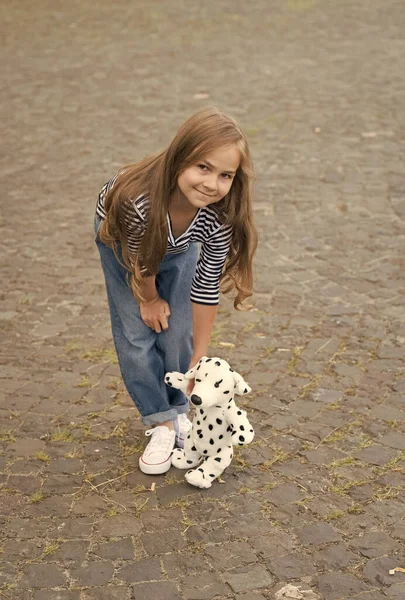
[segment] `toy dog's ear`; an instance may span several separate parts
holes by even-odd
[[[240,395],[244,395],[250,392],[251,390],[250,386],[248,385],[240,374],[236,372],[233,372],[233,374],[235,385],[235,393],[239,394]]]
[[[205,356],[203,356],[194,367],[193,367],[185,373],[185,378],[188,380],[194,379],[196,374],[197,369],[198,369],[202,362],[203,362],[208,358]]]

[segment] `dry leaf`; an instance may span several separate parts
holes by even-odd
[[[397,572],[405,573],[405,568],[397,567],[389,571],[390,576],[391,575],[395,575],[396,571]]]
[[[217,344],[221,347],[227,348],[231,348],[235,347],[235,344],[228,342],[220,342]]]

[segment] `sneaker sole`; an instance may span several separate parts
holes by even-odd
[[[166,472],[170,469],[171,465],[171,456],[167,460],[161,463],[157,464],[149,464],[144,462],[141,457],[139,460],[139,467],[141,471],[145,474],[153,475],[162,474]]]

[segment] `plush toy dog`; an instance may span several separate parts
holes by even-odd
[[[166,373],[165,383],[186,393],[189,380],[195,379],[195,385],[189,399],[196,409],[192,427],[184,443],[184,449],[175,449],[172,456],[172,465],[180,469],[190,469],[185,475],[186,480],[192,485],[202,488],[209,488],[231,462],[233,457],[233,445],[242,446],[251,442],[254,437],[254,431],[246,416],[246,412],[237,407],[234,401],[234,394],[244,395],[252,391],[240,374],[232,370],[224,359],[203,357],[197,364],[184,375],[177,372]],[[191,469],[200,464],[199,468]]]

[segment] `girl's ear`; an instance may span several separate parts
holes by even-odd
[[[240,395],[244,395],[250,392],[251,390],[250,386],[248,385],[240,374],[236,372],[233,372],[234,381],[236,385],[234,392]]]
[[[193,367],[185,373],[184,377],[188,380],[194,379],[195,377],[196,372],[201,363],[205,361],[208,358],[205,356],[203,356],[194,367]]]

